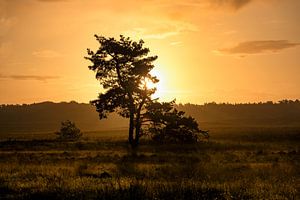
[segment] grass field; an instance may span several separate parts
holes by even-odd
[[[86,132],[81,140],[76,142],[62,142],[56,141],[52,133],[19,134],[1,135],[0,140],[0,199],[300,199],[300,154],[299,150],[300,142],[300,128],[275,127],[271,128],[262,127],[248,128],[222,128],[211,128],[211,137],[209,141],[205,141],[195,145],[155,144],[148,140],[143,140],[138,150],[133,152],[126,143],[126,131]]]

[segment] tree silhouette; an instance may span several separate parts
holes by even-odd
[[[153,83],[157,83],[158,79],[149,73],[154,67],[153,63],[157,58],[157,56],[148,56],[150,50],[144,47],[143,39],[138,42],[132,41],[129,37],[125,37],[121,35],[119,40],[112,38],[106,38],[102,36],[95,35],[97,41],[99,42],[100,46],[96,52],[89,49],[87,51],[89,55],[85,58],[91,61],[92,65],[88,68],[96,73],[96,78],[100,83],[105,91],[99,94],[98,99],[91,101],[91,104],[96,106],[96,109],[99,114],[100,119],[106,118],[109,113],[116,112],[124,117],[129,118],[129,127],[128,140],[133,148],[137,146],[139,142],[141,126],[141,113],[147,103],[151,101],[151,95],[155,92],[155,88],[151,89],[147,88],[146,83],[150,81]]]
[[[61,126],[60,131],[59,131],[55,133],[58,137],[56,138],[59,140],[74,141],[79,139],[82,135],[82,134],[79,128],[76,127],[75,123],[70,121],[71,120],[68,120],[61,122]]]
[[[200,138],[200,134],[207,134],[209,131],[203,131],[199,129],[198,124],[196,120],[190,116],[186,117],[184,111],[179,111],[174,107],[175,101],[161,103],[156,101],[154,101],[146,106],[146,112],[143,116],[143,123],[147,124],[145,131],[153,140],[160,142],[165,142],[188,143],[193,143],[197,142]]]

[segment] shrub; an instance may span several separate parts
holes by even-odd
[[[197,121],[193,118],[189,116],[185,116],[185,112],[177,110],[174,106],[174,101],[170,102],[165,102],[163,103],[155,102],[149,105],[148,105],[146,114],[145,115],[146,121],[148,122],[146,130],[143,130],[155,141],[162,142],[162,143],[166,142],[185,143],[195,143],[200,139],[200,135],[208,131],[203,131],[199,129]]]
[[[61,126],[60,131],[56,132],[55,134],[58,136],[57,139],[60,140],[74,141],[79,139],[82,135],[82,134],[79,128],[76,127],[75,123],[70,121],[71,120],[68,120],[61,122]]]

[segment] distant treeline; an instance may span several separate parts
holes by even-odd
[[[99,120],[98,114],[93,106],[88,104],[72,101],[68,103],[66,102],[57,103],[49,102],[36,103],[27,105],[28,104],[18,105],[0,105],[0,133],[11,132],[49,132],[57,130],[60,128],[60,123],[66,120],[70,120],[76,123],[79,128],[84,131],[120,129],[127,128],[127,120],[120,117],[115,114],[110,115],[108,120]]]
[[[111,114],[107,119],[100,121],[94,107],[88,104],[72,101],[59,103],[47,102],[18,105],[0,105],[0,133],[19,132],[51,132],[59,129],[60,122],[66,120],[74,121],[79,128],[84,131],[122,129],[127,128],[128,124],[127,120],[122,118],[115,114]],[[203,105],[189,104],[182,104],[176,105],[177,109],[185,111],[189,115],[193,116],[200,123],[200,127],[208,128],[214,126],[265,126],[282,126],[291,127],[296,126],[300,127],[300,100],[283,100],[275,103],[270,101],[262,103],[245,103],[241,104],[217,103],[207,103]]]
[[[282,100],[276,103],[271,101],[255,103],[241,103],[237,104],[223,103],[218,104],[214,102],[210,103],[205,103],[204,105],[186,104],[179,104],[177,108],[184,111],[188,114],[196,118],[199,122],[207,125],[211,124],[215,126],[219,125],[222,126],[300,126],[300,102],[298,99],[294,101],[292,100]]]

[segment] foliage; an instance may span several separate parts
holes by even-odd
[[[96,109],[99,113],[100,119],[106,118],[109,113],[113,112],[117,112],[123,117],[129,118],[129,142],[134,147],[138,145],[140,135],[141,123],[141,113],[146,103],[151,101],[151,96],[155,91],[155,89],[150,89],[146,87],[146,82],[150,81],[154,83],[158,82],[157,78],[149,73],[155,65],[151,64],[157,59],[157,56],[148,56],[150,50],[144,47],[143,39],[138,42],[132,41],[128,36],[127,38],[121,35],[119,40],[112,38],[107,38],[95,35],[96,38],[100,45],[99,49],[95,52],[89,49],[88,50],[88,57],[85,58],[93,62],[89,69],[96,72],[96,78],[100,83],[105,91],[104,93],[100,93],[98,99],[91,101],[92,105],[96,106]]]
[[[70,121],[71,120],[68,120],[61,122],[61,126],[60,131],[55,133],[58,136],[57,139],[62,140],[72,140],[70,141],[78,140],[82,135],[82,134],[79,128],[76,127],[75,123]]]
[[[174,106],[175,101],[171,102],[162,102],[164,103],[156,102],[152,102],[146,106],[147,111],[144,116],[144,122],[148,123],[147,130],[145,130],[151,137],[154,140],[160,142],[172,142],[189,143],[193,143],[199,140],[200,133],[205,133],[199,129],[198,124],[196,120],[190,116],[186,117],[185,112],[177,110]]]

